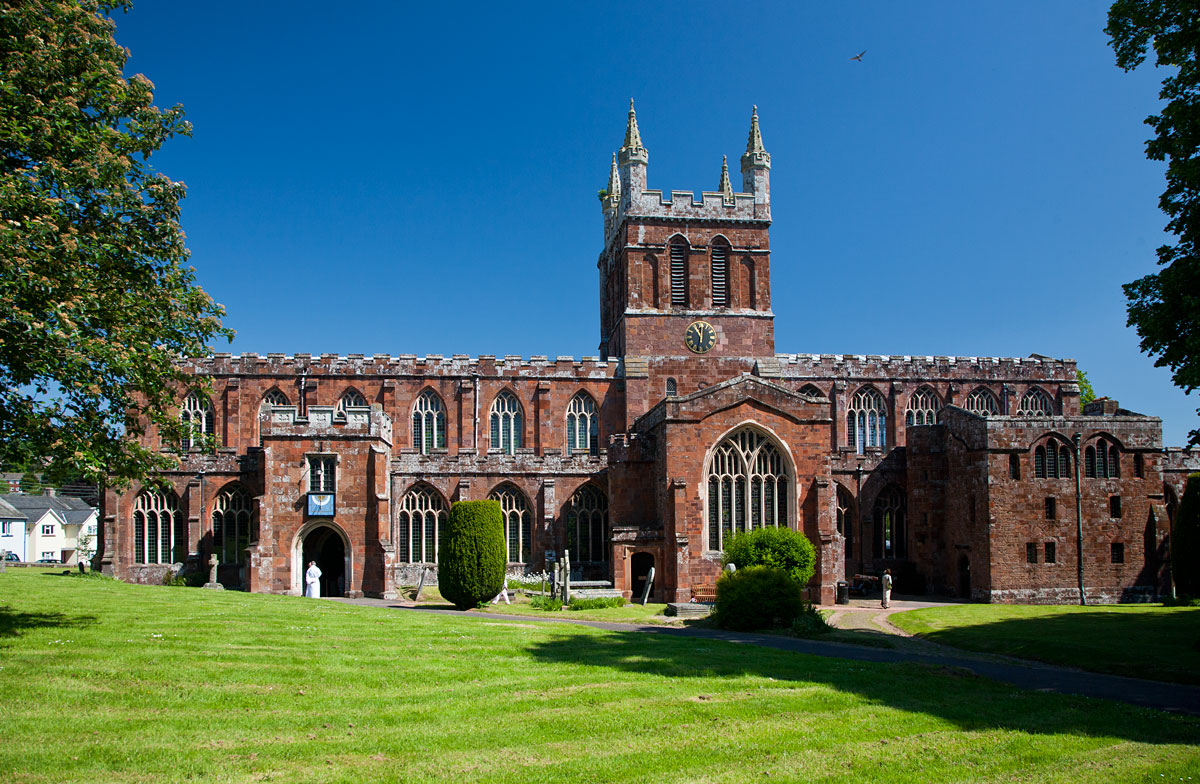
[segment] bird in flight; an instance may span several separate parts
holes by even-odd
[[[854,61],[862,62],[862,59],[866,52],[866,50],[864,50],[858,54],[848,59]]]

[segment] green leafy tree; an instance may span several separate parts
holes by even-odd
[[[752,566],[771,566],[784,570],[802,589],[809,583],[815,571],[815,548],[803,533],[784,527],[770,526],[736,533],[726,541],[722,561],[723,565],[734,564],[738,570]]]
[[[179,443],[185,434],[174,412],[181,389],[196,380],[180,369],[178,357],[208,353],[211,340],[234,335],[220,324],[224,310],[196,285],[178,218],[185,187],[150,169],[149,158],[169,137],[191,133],[180,106],[164,111],[153,105],[153,84],[143,76],[122,77],[128,53],[114,41],[111,11],[128,9],[128,3],[111,0],[45,0],[41,2],[5,2],[0,11],[0,312],[0,464],[11,470],[36,469],[51,483],[79,477],[94,481],[107,475],[121,482],[173,466],[173,458],[147,450],[131,438],[156,427],[167,443]]]
[[[469,609],[497,595],[505,583],[506,554],[502,511],[499,502],[490,500],[456,502],[452,505],[438,553],[438,589],[442,596],[461,610]]]
[[[1200,598],[1200,473],[1193,473],[1188,476],[1184,493],[1176,512],[1172,527],[1170,552],[1172,575],[1177,594],[1186,598]]]
[[[1077,380],[1080,391],[1080,406],[1085,405],[1095,400],[1097,396],[1092,385],[1089,380],[1085,371],[1077,370]]]
[[[1123,286],[1128,302],[1128,324],[1137,328],[1142,351],[1156,358],[1155,365],[1171,369],[1173,382],[1190,394],[1200,386],[1200,165],[1200,34],[1200,7],[1192,0],[1117,0],[1111,5],[1106,29],[1119,66],[1128,72],[1142,64],[1153,47],[1156,67],[1168,68],[1159,96],[1164,103],[1161,110],[1144,121],[1153,128],[1156,135],[1145,144],[1148,159],[1166,162],[1166,189],[1159,198],[1159,206],[1168,217],[1167,231],[1177,236],[1177,243],[1160,246],[1157,253],[1160,270]],[[1200,443],[1200,428],[1190,431],[1191,443]]]
[[[783,569],[772,566],[756,565],[738,569],[734,572],[723,572],[716,584],[716,602],[714,608],[714,618],[721,628],[740,630],[766,629],[775,626],[791,626],[804,607],[801,586]]]

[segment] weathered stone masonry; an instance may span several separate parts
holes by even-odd
[[[188,371],[211,382],[211,395],[197,405],[220,445],[213,453],[187,449],[164,494],[139,486],[105,496],[101,566],[124,579],[148,581],[221,553],[220,581],[252,591],[299,593],[304,561],[322,563],[324,592],[391,597],[431,567],[449,503],[494,496],[505,509],[507,543],[513,568],[544,569],[548,554],[570,550],[580,577],[607,579],[629,597],[653,565],[656,599],[685,600],[720,574],[719,542],[736,529],[781,523],[802,530],[816,545],[819,562],[809,595],[832,603],[838,579],[892,567],[900,591],[930,591],[988,601],[1078,602],[1075,462],[1080,462],[1084,589],[1091,601],[1136,600],[1165,588],[1169,522],[1187,471],[1200,468],[1195,452],[1162,449],[1160,421],[1101,400],[1081,413],[1074,361],[1045,358],[776,354],[770,272],[769,163],[755,113],[741,166],[743,191],[734,192],[724,164],[717,191],[701,193],[647,189],[648,156],[631,106],[624,145],[615,155],[603,204],[604,242],[600,258],[600,352],[592,357],[220,354],[185,361]],[[711,345],[687,347],[685,337],[701,321],[711,329]]]

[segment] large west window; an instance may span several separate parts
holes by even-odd
[[[419,395],[413,410],[413,446],[423,454],[428,454],[434,450],[444,449],[446,445],[446,419],[445,408],[440,398],[433,390],[427,389]]]
[[[172,493],[144,491],[136,498],[133,509],[134,563],[165,564],[185,562],[187,548],[185,523],[180,511],[177,497]]]
[[[490,417],[490,446],[492,450],[512,454],[522,446],[523,412],[521,404],[511,391],[504,390],[497,396],[492,405]]]
[[[770,526],[790,526],[789,503],[789,473],[781,452],[766,436],[754,428],[746,427],[732,433],[716,446],[710,459],[706,481],[707,495],[708,546],[710,550],[723,550],[726,539],[734,533]]]

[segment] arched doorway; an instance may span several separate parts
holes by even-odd
[[[346,590],[346,550],[341,534],[331,527],[323,525],[312,529],[303,537],[299,572],[302,576],[310,561],[315,561],[322,574],[320,581],[320,596],[325,597],[342,597]]]
[[[633,601],[639,601],[645,588],[647,579],[654,565],[654,555],[647,552],[639,552],[632,555],[630,561],[631,589]]]

